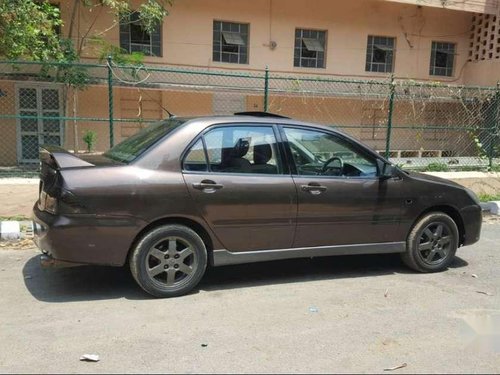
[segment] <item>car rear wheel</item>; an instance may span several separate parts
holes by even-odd
[[[207,264],[207,253],[205,245],[199,235],[190,228],[179,225],[165,225],[154,229],[144,235],[135,246],[132,251],[129,264],[132,274],[137,283],[147,292],[156,297],[172,297],[186,294],[198,284],[204,274]]]
[[[406,252],[401,254],[402,259],[405,264],[416,271],[423,272],[437,272],[446,269],[454,258],[459,242],[459,232],[456,224],[451,217],[441,212],[431,212],[422,217],[414,226],[407,239],[407,248]]]

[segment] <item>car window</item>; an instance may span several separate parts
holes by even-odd
[[[377,175],[377,165],[375,159],[366,156],[359,152],[349,143],[329,133],[320,131],[295,128],[285,128],[284,130],[299,175],[320,175],[333,176],[356,177],[372,177]]]
[[[229,126],[227,127],[222,127],[211,130],[204,135],[210,170],[213,172],[230,173],[281,174],[281,168],[278,156],[276,139],[272,127],[260,126]]]
[[[197,171],[204,172],[208,171],[207,163],[204,149],[202,140],[200,138],[190,149],[186,155],[183,165],[183,169],[187,171]]]
[[[163,121],[154,123],[150,125],[116,145],[103,154],[107,158],[118,161],[128,163],[134,160],[164,137],[176,129],[186,121],[185,119],[177,118],[173,118]]]

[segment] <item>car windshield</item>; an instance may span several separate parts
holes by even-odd
[[[149,148],[165,136],[170,133],[184,123],[187,119],[172,118],[167,120],[151,124],[134,135],[126,139],[113,147],[103,155],[107,158],[121,162],[128,163],[132,162]]]

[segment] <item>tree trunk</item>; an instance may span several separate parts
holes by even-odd
[[[78,128],[78,123],[76,118],[77,116],[78,91],[77,89],[73,87],[72,92],[73,105],[72,108],[73,125],[74,139],[74,152],[77,153],[79,152],[79,144],[78,137],[79,139]]]

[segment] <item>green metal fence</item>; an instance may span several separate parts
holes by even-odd
[[[102,152],[151,123],[174,114],[178,116],[222,115],[243,111],[267,111],[302,120],[330,125],[359,139],[404,168],[424,170],[483,170],[500,168],[500,86],[490,87],[465,86],[418,82],[390,77],[379,80],[340,79],[327,76],[295,75],[276,73],[268,70],[252,72],[146,66],[119,66],[109,59],[100,64],[75,64],[4,61],[0,63],[0,177],[28,176],[37,174],[39,145],[49,143],[56,144],[74,152]]]

